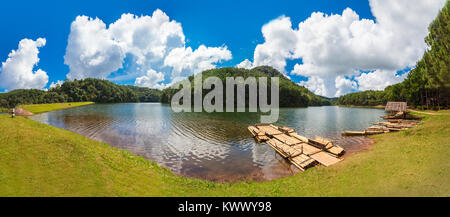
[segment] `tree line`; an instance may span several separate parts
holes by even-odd
[[[226,100],[226,77],[241,77],[245,79],[249,77],[255,77],[257,80],[262,77],[266,77],[268,82],[267,88],[268,98],[268,102],[269,104],[271,99],[270,94],[270,77],[279,77],[279,103],[280,107],[300,107],[313,106],[330,105],[333,103],[331,99],[316,95],[306,88],[297,84],[286,77],[276,69],[268,66],[260,66],[252,69],[248,69],[229,67],[207,70],[202,73],[202,79],[203,81],[209,77],[213,76],[221,79],[223,86],[223,99]],[[170,103],[174,94],[181,90],[181,85],[176,88],[174,87],[178,85],[172,85],[171,87],[167,88],[162,91],[161,100],[164,103]],[[187,78],[191,84],[191,100],[194,101],[194,77],[193,75]],[[245,103],[247,107],[249,103],[249,88],[247,84],[245,87]],[[234,86],[235,95],[234,101],[234,105],[236,105],[237,97],[237,87]],[[203,90],[202,93],[203,97],[212,90]],[[259,90],[259,83],[257,87]]]
[[[352,93],[339,97],[338,104],[345,105],[359,105],[368,106],[384,104],[388,101],[404,101],[408,102],[409,106],[418,107],[425,109],[435,109],[448,108],[450,104],[450,46],[450,31],[449,0],[445,5],[436,18],[429,26],[429,35],[424,39],[429,48],[424,53],[422,59],[417,62],[416,67],[409,72],[406,79],[400,83],[386,87],[383,91],[365,91],[357,93]]]
[[[114,103],[137,102],[156,102],[160,101],[160,97],[161,91],[156,89],[152,89],[144,87],[137,87],[129,85],[118,85],[106,80],[90,78],[72,81],[67,80],[62,84],[52,88],[47,91],[34,89],[19,89],[0,94],[0,107],[7,108],[12,108],[18,105],[31,104],[59,103],[64,102],[77,102],[90,101],[100,103]]]
[[[144,87],[138,87],[130,85],[118,85],[106,80],[91,78],[71,81],[67,79],[63,84],[50,88],[48,91],[35,89],[19,89],[11,91],[7,93],[0,93],[0,108],[12,108],[18,105],[72,102],[77,102],[90,101],[100,103],[150,102],[158,102],[169,103],[172,96],[181,89],[167,88],[162,91]],[[224,82],[227,77],[254,77],[258,78],[263,77],[280,77],[279,88],[280,92],[279,98],[281,107],[299,107],[329,105],[333,103],[331,99],[319,96],[314,94],[306,88],[296,84],[274,68],[266,66],[261,66],[250,70],[230,67],[217,69],[207,70],[202,73],[204,79],[213,76],[219,77]],[[246,103],[248,106],[249,94],[248,85],[246,88]],[[269,97],[268,101],[270,104],[270,80],[269,78],[268,91]],[[194,75],[186,78],[193,82]],[[203,94],[206,95],[208,91],[203,90]]]

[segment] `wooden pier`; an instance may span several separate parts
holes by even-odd
[[[338,158],[345,152],[343,148],[333,144],[333,142],[329,140],[319,137],[314,138],[316,139],[311,139],[298,135],[293,128],[285,127],[280,127],[270,124],[258,124],[255,126],[249,126],[248,129],[258,142],[265,142],[284,158],[290,161],[294,165],[303,171],[306,169],[316,165],[330,166],[342,160]]]

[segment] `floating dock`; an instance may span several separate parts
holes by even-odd
[[[298,135],[293,128],[285,127],[280,127],[270,124],[257,124],[254,126],[249,126],[248,129],[258,142],[265,142],[284,158],[290,161],[294,165],[303,171],[308,168],[318,165],[330,166],[342,160],[338,158],[345,152],[343,148],[333,144],[330,140],[319,137],[311,139]]]

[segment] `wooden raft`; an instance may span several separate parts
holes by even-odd
[[[248,129],[258,142],[265,142],[284,158],[288,160],[302,171],[308,168],[318,164],[329,166],[338,162],[342,159],[336,158],[344,153],[344,149],[338,146],[333,145],[331,141],[323,138],[317,137],[314,140],[298,135],[293,128],[285,127],[278,127],[274,125],[262,124],[258,124],[255,126],[249,126]]]
[[[343,130],[342,135],[347,136],[359,136],[372,135],[386,133],[399,131],[408,129],[414,127],[418,124],[420,123],[420,122],[416,120],[394,119],[389,119],[388,122],[378,122],[374,124],[378,126],[372,126],[367,129],[369,130],[359,131],[344,131]]]

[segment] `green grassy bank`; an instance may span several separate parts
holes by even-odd
[[[267,182],[242,182],[230,184],[221,184],[181,177],[143,158],[134,156],[128,152],[111,147],[107,144],[91,140],[72,132],[50,126],[22,117],[11,118],[6,115],[0,115],[0,196],[450,196],[450,145],[449,141],[450,131],[450,111],[440,111],[438,115],[428,115],[425,123],[407,131],[373,136],[376,142],[370,150],[350,156],[341,162],[330,167],[316,167],[290,177]]]
[[[70,108],[92,104],[95,102],[72,102],[70,103],[62,103],[42,104],[23,105],[19,106],[22,107],[22,108],[31,112],[35,114],[56,110]]]

